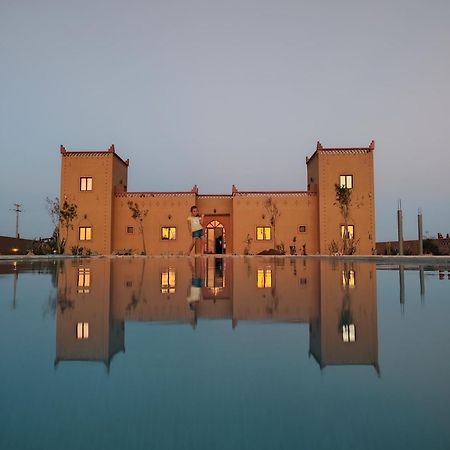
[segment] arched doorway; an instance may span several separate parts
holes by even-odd
[[[206,253],[213,254],[221,254],[225,253],[226,247],[225,233],[225,229],[222,223],[216,220],[213,220],[207,224],[206,229],[206,238],[205,243],[206,249]]]

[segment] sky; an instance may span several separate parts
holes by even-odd
[[[22,203],[20,233],[27,238],[51,235],[52,225],[45,208],[45,198],[59,195],[61,143],[69,150],[105,150],[113,143],[120,156],[130,159],[128,191],[188,190],[196,183],[202,193],[230,193],[232,183],[242,190],[306,190],[305,157],[312,154],[318,140],[326,147],[360,147],[375,139],[375,187],[377,241],[396,239],[396,201],[402,200],[406,239],[417,237],[417,208],[422,208],[426,234],[450,233],[449,171],[450,167],[450,2],[446,0],[311,1],[295,0],[129,0],[125,1],[105,0],[0,0],[0,235],[14,235],[15,227],[14,203]]]

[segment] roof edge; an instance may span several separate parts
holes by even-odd
[[[87,155],[92,154],[90,155],[103,154],[112,154],[121,162],[128,167],[129,165],[129,159],[123,160],[115,151],[115,147],[113,143],[107,150],[97,151],[99,150],[87,151],[67,151],[65,147],[62,145],[60,145],[60,152],[62,156],[77,155]]]
[[[324,153],[328,152],[332,153],[341,152],[352,152],[365,153],[369,153],[375,150],[375,142],[376,141],[372,140],[368,147],[335,147],[327,148],[323,147],[319,140],[317,142],[316,149],[310,157],[306,157],[306,165],[319,153],[324,152]]]

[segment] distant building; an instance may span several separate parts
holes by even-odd
[[[373,161],[374,141],[366,148],[324,148],[318,141],[316,150],[307,161],[307,191],[240,191],[233,185],[231,194],[214,195],[200,194],[196,185],[191,190],[180,192],[127,192],[129,161],[118,156],[113,145],[106,151],[67,151],[62,145],[61,199],[66,198],[78,206],[78,216],[69,232],[66,253],[70,253],[72,246],[80,246],[101,254],[109,254],[126,249],[138,254],[143,251],[143,242],[137,222],[133,219],[128,205],[130,201],[137,204],[141,210],[149,210],[144,222],[144,237],[148,254],[180,254],[186,252],[191,240],[187,224],[190,207],[195,204],[204,216],[206,253],[242,254],[246,252],[256,254],[283,244],[287,252],[294,243],[298,254],[329,254],[333,247],[342,248],[344,222],[336,197],[335,184],[353,189],[348,225],[350,238],[356,246],[356,254],[371,254],[375,247],[374,181]],[[268,203],[276,207],[278,214],[274,224]]]

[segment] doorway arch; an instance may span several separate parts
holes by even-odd
[[[226,242],[225,229],[223,225],[220,221],[216,220],[211,220],[206,227],[206,240],[205,238],[206,253],[213,254],[221,254],[225,253],[226,249]]]

